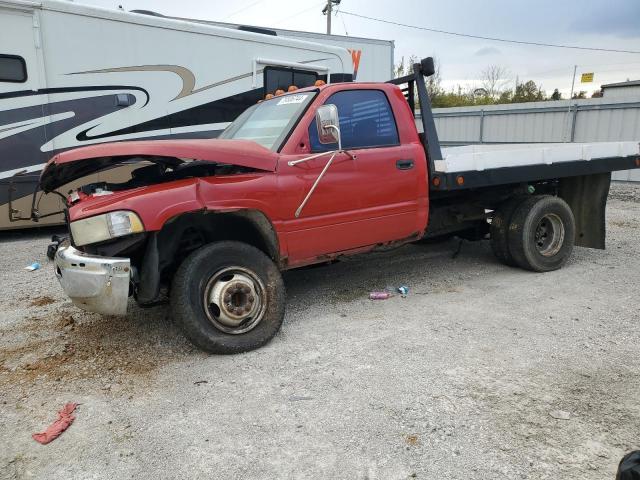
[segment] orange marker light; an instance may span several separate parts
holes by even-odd
[[[275,96],[280,96],[284,94],[285,92],[284,90],[280,89],[279,89],[275,91]]]
[[[318,87],[321,86],[326,85],[326,82],[322,80],[316,80],[316,83],[315,81],[314,86]]]
[[[456,183],[460,186],[462,186],[464,184],[464,180],[465,181],[463,176],[457,176],[456,179]]]
[[[298,90],[298,87],[294,85],[292,85],[288,87],[288,92],[292,92]]]

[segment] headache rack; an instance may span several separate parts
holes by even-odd
[[[435,71],[433,57],[428,57],[413,65],[413,73],[405,76],[390,80],[387,82],[398,86],[407,85],[402,89],[415,119],[416,115],[416,106],[419,105],[420,109],[420,116],[423,128],[423,132],[421,138],[427,157],[429,184],[432,188],[440,188],[444,187],[442,180],[436,172],[435,162],[443,159],[441,148],[436,129],[429,95],[426,87],[425,78],[433,75]],[[418,101],[416,103],[416,93]]]

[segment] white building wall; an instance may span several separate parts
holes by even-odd
[[[611,87],[605,88],[603,93],[604,97],[610,100],[617,99],[626,99],[632,97],[640,97],[640,85],[635,86],[617,87]]]

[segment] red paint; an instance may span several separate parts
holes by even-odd
[[[425,231],[428,218],[427,162],[410,109],[398,87],[388,84],[346,84],[320,86],[319,94],[293,131],[278,155],[251,142],[230,140],[202,140],[135,142],[104,144],[62,153],[51,162],[65,163],[83,159],[119,155],[162,155],[222,161],[249,166],[261,165],[264,172],[188,179],[117,192],[112,195],[85,198],[70,208],[70,220],[75,220],[115,210],[132,210],[139,214],[147,231],[159,230],[170,218],[183,213],[200,210],[225,211],[248,209],[260,210],[271,222],[278,236],[282,256],[287,258],[290,267],[313,263],[344,253],[364,252],[386,243],[402,243],[413,240]],[[352,89],[378,89],[387,95],[396,119],[400,141],[399,146],[352,150],[355,160],[344,154],[338,155],[298,219],[293,214],[330,157],[326,156],[290,167],[286,162],[309,155],[308,127],[314,121],[315,111],[335,91]],[[414,159],[414,168],[407,170],[396,169],[398,159]]]
[[[243,140],[209,139],[186,139],[184,140],[157,140],[104,143],[79,148],[63,152],[53,157],[47,164],[47,168],[52,165],[61,165],[74,162],[104,157],[125,156],[162,156],[212,161],[219,161],[223,159],[229,163],[269,171],[275,171],[278,155],[270,150],[254,142]]]

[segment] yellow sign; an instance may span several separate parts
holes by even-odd
[[[592,72],[588,73],[582,73],[581,78],[581,83],[589,83],[593,82],[594,77],[594,73]]]

